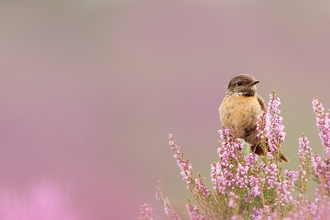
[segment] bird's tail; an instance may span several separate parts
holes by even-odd
[[[265,152],[264,151],[260,146],[260,144],[258,145],[250,146],[251,150],[251,152],[255,153],[256,154],[261,157],[261,158],[265,156]],[[280,163],[288,162],[290,161],[286,155],[281,152],[280,159],[279,158]]]

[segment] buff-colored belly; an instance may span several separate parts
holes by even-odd
[[[220,119],[222,125],[229,128],[232,135],[236,137],[245,139],[248,143],[253,144],[255,137],[257,133],[256,128],[257,116],[262,113],[261,107],[257,99],[257,97],[253,96],[250,97],[246,96],[231,96],[227,95],[224,99],[219,109]]]

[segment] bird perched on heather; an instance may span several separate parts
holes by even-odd
[[[257,92],[256,84],[261,81],[255,79],[253,76],[246,74],[242,74],[236,76],[230,80],[226,90],[226,95],[221,104],[219,110],[221,124],[226,127],[230,129],[230,134],[235,137],[243,139],[250,145],[250,149],[254,152],[261,157],[265,155],[264,150],[260,146],[262,140],[258,137],[257,124],[258,116],[261,115],[266,108],[265,102],[262,98]],[[282,152],[280,158],[280,162],[289,162],[289,160]]]

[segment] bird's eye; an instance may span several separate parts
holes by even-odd
[[[242,84],[241,80],[240,82],[239,80],[237,83],[238,86],[241,86]]]

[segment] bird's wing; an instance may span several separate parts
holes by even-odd
[[[264,101],[262,97],[258,94],[256,94],[257,98],[258,101],[260,105],[262,110],[265,110],[266,108],[265,102]]]

